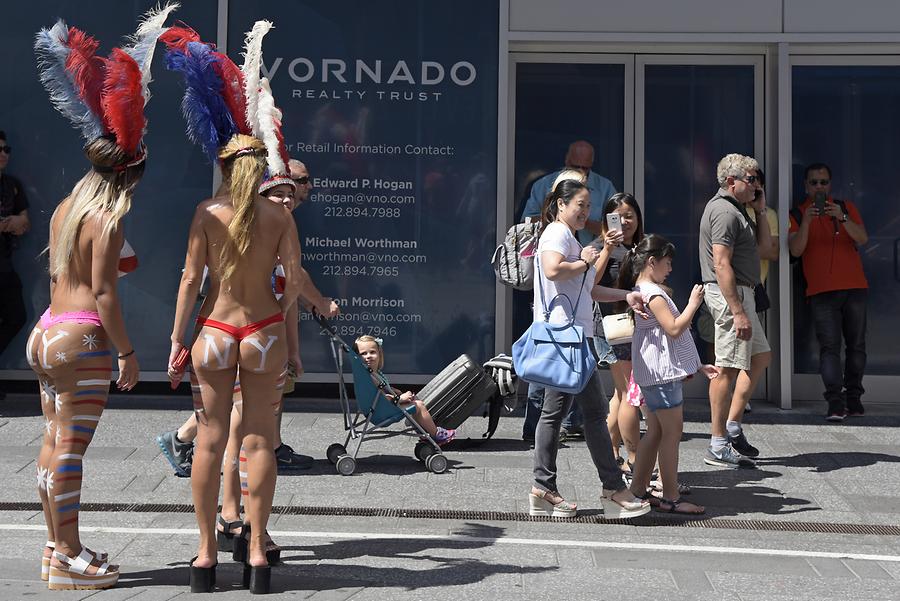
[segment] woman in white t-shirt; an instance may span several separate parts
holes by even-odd
[[[593,338],[594,330],[591,300],[608,301],[626,300],[639,311],[643,309],[639,294],[597,286],[598,275],[594,266],[600,252],[592,246],[582,247],[574,233],[584,228],[590,212],[590,195],[587,186],[575,180],[565,180],[557,185],[546,201],[542,215],[543,229],[538,245],[536,277],[534,304],[534,320],[544,320],[542,307],[546,302],[550,310],[549,323],[568,323],[572,318],[572,308],[566,301],[550,303],[557,295],[566,295],[576,306],[573,322],[582,328],[586,337]],[[582,392],[574,395],[547,388],[535,436],[534,483],[529,498],[530,514],[558,517],[575,517],[577,506],[566,500],[558,493],[556,461],[561,420],[573,401],[578,402],[584,415],[584,433],[588,448],[603,486],[601,501],[606,518],[630,518],[645,514],[650,510],[649,504],[630,493],[612,452],[610,438],[606,423],[608,404],[599,375],[595,372]]]

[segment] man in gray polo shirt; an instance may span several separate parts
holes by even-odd
[[[759,248],[770,248],[771,235],[768,227],[757,228],[749,218],[748,209],[756,211],[757,223],[766,223],[765,195],[758,181],[758,164],[755,159],[738,154],[728,154],[717,165],[718,192],[707,204],[700,222],[699,249],[701,272],[705,289],[705,302],[714,320],[716,365],[721,375],[710,381],[709,392],[711,411],[711,443],[704,457],[704,463],[727,468],[756,467],[751,457],[759,456],[759,450],[749,444],[742,430],[741,422],[744,409],[756,384],[770,363],[771,353],[763,328],[756,313],[753,288],[760,283]]]

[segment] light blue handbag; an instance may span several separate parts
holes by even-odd
[[[535,320],[529,328],[513,345],[512,353],[515,372],[522,379],[532,384],[570,394],[578,394],[585,388],[597,365],[581,326],[575,325],[575,317],[587,274],[583,277],[578,297],[574,305],[566,294],[557,294],[548,305],[545,301],[541,284],[540,264],[536,253],[535,258],[536,271],[535,280],[542,306],[543,320]],[[551,308],[562,299],[568,300],[571,310],[571,319],[567,324],[549,324]]]

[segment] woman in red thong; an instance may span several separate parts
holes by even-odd
[[[169,366],[183,347],[183,339],[205,266],[209,266],[210,289],[198,321],[199,331],[191,349],[192,368],[199,388],[201,406],[197,408],[198,428],[191,474],[193,499],[201,537],[193,568],[210,568],[215,565],[217,548],[215,523],[222,462],[229,431],[229,418],[238,370],[243,401],[239,408],[249,480],[246,501],[249,526],[249,564],[266,566],[266,528],[274,493],[276,469],[272,442],[276,419],[272,407],[279,402],[281,392],[277,385],[287,362],[286,332],[283,315],[298,297],[299,243],[295,222],[286,217],[287,209],[261,197],[257,192],[266,168],[266,146],[254,137],[237,134],[218,152],[228,193],[199,203],[190,229],[184,273],[178,295]],[[285,270],[285,294],[277,301],[272,293],[271,274],[279,255]],[[181,377],[170,369],[170,379]]]
[[[48,580],[51,589],[112,587],[118,579],[118,567],[106,563],[106,554],[90,551],[81,544],[78,522],[84,456],[100,420],[108,397],[112,352],[118,354],[118,389],[129,390],[138,382],[139,366],[125,327],[117,295],[118,257],[125,241],[119,223],[129,209],[134,188],[143,174],[144,162],[128,166],[134,160],[109,137],[99,137],[87,145],[86,153],[93,167],[58,206],[50,220],[49,261],[51,280],[51,304],[34,327],[26,345],[26,359],[39,378],[45,427],[42,447],[37,460],[38,487],[48,533],[42,564],[42,579]]]

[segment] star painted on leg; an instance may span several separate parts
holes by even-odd
[[[56,394],[54,398],[54,406],[56,413],[60,413],[62,408],[62,401],[61,396],[62,395]]]
[[[55,356],[57,361],[61,363],[65,363],[66,361],[66,353],[64,352],[57,352]]]
[[[46,479],[48,470],[37,465],[37,480],[39,489],[46,490]]]
[[[46,476],[46,488],[48,491],[53,490],[54,484],[53,479],[54,475],[53,472],[48,472]]]
[[[61,429],[57,427],[56,431],[55,440],[55,444],[58,445],[60,444],[61,436]]]
[[[47,434],[51,436],[51,432],[53,425],[53,424],[52,420],[46,420],[44,428],[45,428]]]
[[[97,342],[97,334],[84,334],[83,337],[83,345],[88,347],[91,351],[99,346]]]

